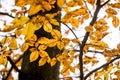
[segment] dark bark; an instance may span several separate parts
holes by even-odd
[[[51,67],[47,62],[44,66],[39,67],[41,66],[38,66],[38,62],[40,58],[33,62],[30,62],[29,59],[31,51],[30,53],[29,48],[23,55],[23,60],[21,70],[22,73],[19,73],[19,80],[59,80],[59,62],[57,62],[55,66]],[[37,38],[43,37],[52,38],[52,36],[48,33],[43,30],[43,28],[40,28],[42,29],[36,31],[35,33],[37,36]],[[51,58],[56,56],[56,54],[60,52],[59,51],[56,47],[52,48],[47,48],[47,50],[46,50],[50,56]],[[55,8],[50,11],[47,11],[43,13],[40,12],[36,14],[39,15],[37,14],[41,15],[45,15],[47,13],[52,13],[56,12],[60,10],[60,8],[58,8],[55,4]],[[61,15],[56,15],[58,16],[54,17],[60,21],[60,19]],[[60,30],[60,27],[57,27],[53,26],[53,28],[58,28],[56,29]],[[33,16],[28,16],[31,18],[37,15],[31,15]]]

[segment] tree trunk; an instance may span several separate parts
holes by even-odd
[[[59,80],[59,62],[57,62],[55,66],[51,67],[47,62],[44,66],[39,67],[41,66],[38,66],[38,62],[40,58],[33,62],[30,62],[29,59],[31,51],[30,53],[29,48],[23,55],[23,63],[22,61],[21,72],[23,73],[19,73],[19,80]],[[42,29],[36,31],[35,33],[37,36],[37,38],[43,37],[52,38],[52,36],[48,33],[43,30],[43,28],[40,28]],[[47,50],[46,50],[50,56],[51,58],[55,57],[58,52],[59,54],[59,50],[55,47],[53,48],[47,48]],[[45,15],[47,13],[54,13],[58,11],[60,11],[60,7],[59,9],[55,4],[55,8],[50,11],[47,11],[43,13],[40,12],[36,14],[38,15],[38,14],[42,15],[40,14]],[[60,20],[61,15],[57,15],[55,18],[55,19]],[[56,29],[60,30],[60,27],[54,27],[53,25],[53,28],[58,28]],[[32,18],[34,16],[36,15],[34,15],[29,17]]]

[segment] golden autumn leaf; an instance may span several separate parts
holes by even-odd
[[[51,4],[46,1],[42,1],[42,7],[48,11],[52,9],[52,6],[50,5]]]
[[[113,8],[109,8],[105,11],[109,14],[112,15],[116,15],[117,14],[116,10],[113,9]]]
[[[57,60],[56,58],[52,58],[50,62],[50,65],[53,66],[56,64]]]
[[[113,3],[115,4],[111,4],[111,5],[113,8],[117,8],[120,9],[120,3]]]
[[[47,42],[47,46],[52,47],[56,46],[57,42],[57,40],[55,39],[50,39],[48,43]]]
[[[48,58],[46,57],[42,57],[39,61],[39,66],[43,66],[47,61]]]
[[[50,21],[49,19],[50,23],[56,26],[59,26],[59,22],[55,19],[50,19]]]
[[[62,43],[63,41],[65,47],[66,46],[69,44],[70,40],[71,39],[66,38],[62,38]]]
[[[26,5],[26,4],[25,0],[15,0],[15,5],[17,6],[21,6],[21,7]]]
[[[96,0],[87,0],[87,1],[89,4],[94,5],[95,1]]]
[[[60,31],[59,31],[55,29],[53,29],[51,33],[52,37],[57,40],[61,39],[62,35],[61,35]]]
[[[51,32],[52,30],[53,29],[51,24],[47,21],[45,21],[43,25],[43,29],[47,32]]]
[[[41,44],[47,44],[49,41],[49,39],[45,37],[42,37],[38,39],[38,43]]]
[[[120,42],[117,46],[117,47],[120,51]]]
[[[42,6],[40,5],[31,5],[30,9],[28,14],[31,15],[33,15],[37,13],[41,10],[42,10]]]
[[[7,63],[7,59],[1,55],[0,56],[0,65],[4,65],[4,67]]]
[[[93,31],[93,27],[91,26],[86,26],[85,29],[87,32],[92,32]]]
[[[64,47],[64,43],[62,41],[58,41],[57,44],[58,49],[62,50]]]
[[[4,44],[10,41],[10,38],[8,37],[4,37],[0,42],[2,44]]]
[[[29,48],[29,44],[28,43],[24,43],[21,49],[22,52],[24,52]]]
[[[40,57],[44,58],[42,57],[48,57],[49,56],[47,52],[42,50],[39,52]]]
[[[35,50],[31,52],[30,57],[30,62],[32,62],[38,59],[39,55],[39,52],[36,50]]]
[[[43,50],[47,49],[47,45],[40,45],[38,48],[38,50]]]
[[[66,0],[57,0],[57,4],[61,9],[64,4]]]
[[[13,19],[12,24],[14,24],[14,26],[20,28],[26,23],[29,21],[29,18],[24,16],[19,17],[21,18],[14,18],[14,21]]]
[[[32,22],[29,22],[29,24],[28,22],[24,28],[23,27],[22,34],[26,35],[25,36],[25,40],[27,40],[31,38],[34,34],[35,28],[34,24]]]
[[[71,18],[70,21],[70,22],[72,26],[73,27],[78,28],[79,24],[79,20],[75,18]]]
[[[80,44],[81,43],[79,39],[72,39],[72,42],[76,44]]]
[[[112,19],[112,23],[115,28],[118,27],[118,26],[120,22],[118,17],[114,16],[112,16],[113,20]]]
[[[12,49],[17,49],[18,48],[16,38],[14,36],[10,41],[9,48]]]

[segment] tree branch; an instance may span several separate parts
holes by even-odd
[[[9,14],[4,12],[0,12],[0,15],[4,15],[8,16],[12,18],[16,18],[15,17]]]
[[[98,67],[95,69],[91,71],[85,76],[85,80],[93,73],[97,71],[102,68],[107,66],[116,60],[120,58],[120,56],[118,56],[116,57],[109,62],[104,64],[99,67]]]
[[[89,9],[87,5],[85,0],[83,0],[86,7],[88,11],[88,13],[89,13],[91,17],[93,17],[90,10]]]
[[[12,61],[10,57],[8,58],[7,56],[8,61],[10,59],[12,63],[13,64],[14,64],[14,65],[13,67],[13,65],[12,66],[9,71],[6,77],[4,77],[6,78],[2,80],[7,80],[13,68],[14,68],[15,65],[16,66],[15,64],[20,61],[21,57],[22,59],[22,54],[15,62],[15,63]],[[20,73],[21,71],[17,68]],[[16,71],[17,71],[17,70],[16,69]]]
[[[86,33],[83,40],[81,45],[80,46],[80,53],[79,57],[80,69],[80,76],[81,80],[86,80],[84,79],[83,66],[83,58],[82,60],[83,54],[83,49],[88,39],[90,32],[86,32]],[[97,19],[97,16],[100,10],[103,6],[99,5],[101,4],[100,1],[101,0],[97,0],[96,5],[97,6],[95,11],[94,14],[94,15],[90,23],[91,26],[93,26]]]

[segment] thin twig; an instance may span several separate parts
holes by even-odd
[[[116,57],[109,62],[104,64],[99,67],[98,67],[95,69],[89,72],[84,78],[85,80],[93,73],[101,69],[102,68],[107,66],[116,60],[120,58],[120,56],[118,56]]]
[[[14,67],[15,66],[12,66],[9,71],[7,75],[3,80],[7,80],[11,72]],[[14,65],[18,62],[19,62],[22,57],[22,55],[15,61]],[[21,72],[19,69],[18,70]],[[7,57],[7,59],[8,59],[8,58]],[[16,69],[16,71],[17,71],[17,70]]]
[[[16,18],[15,17],[5,12],[0,12],[0,15],[4,15],[8,16],[12,18]]]
[[[85,0],[83,0],[84,3],[88,11],[88,13],[89,13],[91,17],[93,17],[90,10],[89,9]]]

